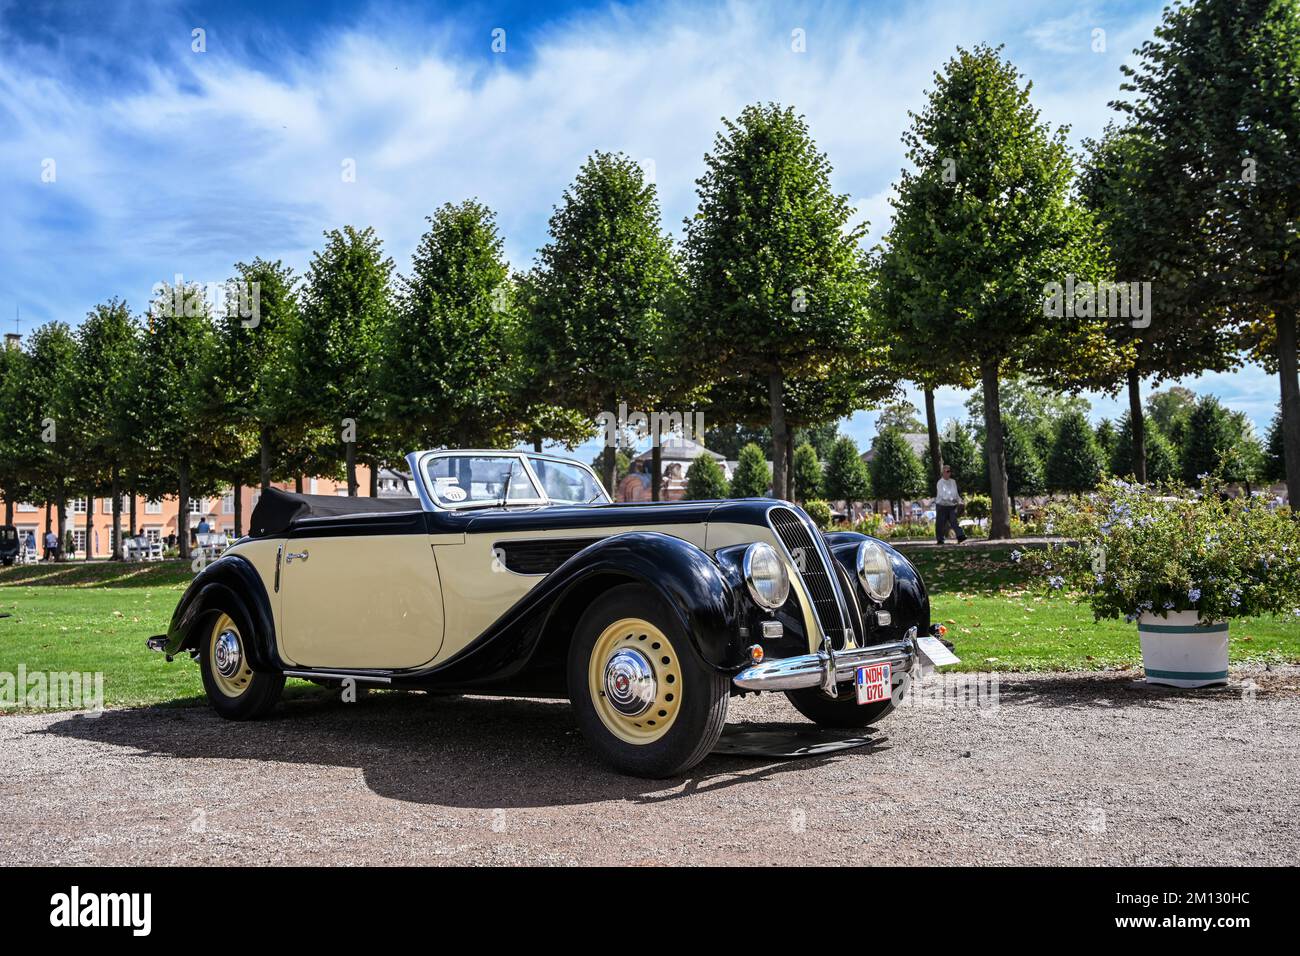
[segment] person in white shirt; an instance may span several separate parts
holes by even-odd
[[[961,503],[961,499],[956,482],[952,477],[951,467],[946,465],[942,468],[942,476],[936,484],[936,532],[937,542],[940,546],[945,543],[949,526],[955,533],[959,544],[965,540],[966,536],[959,526],[957,519],[957,509]]]

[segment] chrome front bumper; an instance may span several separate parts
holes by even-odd
[[[911,627],[902,640],[866,647],[837,651],[829,649],[810,654],[762,662],[746,668],[733,677],[733,683],[744,690],[763,691],[781,691],[818,686],[831,697],[836,696],[836,684],[855,680],[857,668],[889,662],[897,672],[911,674],[919,665],[916,643],[917,628]]]

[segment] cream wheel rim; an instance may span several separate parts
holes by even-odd
[[[630,744],[645,745],[656,741],[667,735],[678,713],[683,690],[680,664],[673,644],[659,628],[643,619],[625,618],[614,622],[604,629],[596,641],[589,660],[589,693],[603,725],[619,739]]]
[[[223,612],[214,624],[209,639],[209,652],[210,670],[215,686],[227,697],[240,697],[247,689],[254,674],[249,666],[238,628],[230,617]]]

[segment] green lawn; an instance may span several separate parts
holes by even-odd
[[[1004,671],[1114,669],[1140,669],[1141,657],[1136,625],[1114,620],[1094,621],[1090,607],[1077,595],[1047,595],[1033,586],[1009,558],[1011,547],[960,548],[954,545],[939,549],[913,549],[905,552],[921,572],[931,593],[933,621],[945,623],[962,663],[952,670]],[[1229,652],[1232,662],[1255,660],[1274,662],[1300,662],[1300,624],[1288,617],[1235,619],[1230,628]]]
[[[144,638],[164,632],[178,598],[192,575],[187,563],[169,562],[149,565],[75,564],[29,566],[0,569],[0,614],[11,615],[0,619],[0,672],[15,673],[21,663],[29,671],[103,671],[106,705],[117,706],[163,702],[198,703],[203,692],[196,665],[183,658],[168,665],[162,656],[145,650]],[[1136,627],[1122,622],[1093,622],[1089,608],[1069,595],[1048,597],[1028,588],[1017,567],[1007,559],[1008,549],[951,548],[943,550],[912,550],[908,554],[921,570],[931,591],[934,620],[947,623],[962,663],[957,670],[1055,670],[1141,667]],[[1233,660],[1300,661],[1300,627],[1291,619],[1262,619],[1233,621],[1229,651]]]

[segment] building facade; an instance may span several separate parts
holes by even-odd
[[[178,498],[171,497],[151,501],[138,496],[135,500],[136,528],[129,527],[131,498],[123,496],[121,512],[121,533],[128,537],[142,532],[148,540],[166,542],[185,528],[192,533],[205,518],[211,532],[226,532],[232,539],[245,532],[253,509],[261,495],[261,488],[246,487],[241,489],[241,527],[236,527],[234,494],[230,489],[218,496],[191,499],[184,522],[181,518]],[[86,557],[88,540],[91,557],[109,557],[113,552],[113,518],[111,497],[68,501],[66,528],[76,540],[76,557]],[[12,521],[22,541],[34,540],[38,549],[43,550],[43,537],[47,528],[57,531],[56,507],[15,501]],[[378,484],[380,496],[410,494],[406,475],[383,468]],[[347,495],[346,482],[311,478],[303,481],[303,493],[327,495]],[[369,469],[358,464],[358,483],[362,493],[369,488]],[[276,482],[273,487],[293,491],[294,484]],[[88,506],[92,509],[87,526]]]

